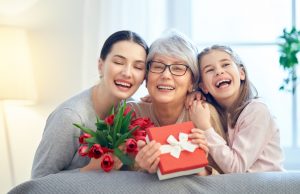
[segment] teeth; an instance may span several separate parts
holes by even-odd
[[[174,88],[175,87],[167,86],[158,86],[158,89],[173,90]]]
[[[221,80],[217,82],[216,85],[218,87],[223,83],[230,83],[230,80]]]
[[[131,87],[131,84],[123,82],[120,82],[116,81],[116,84],[119,85],[126,87]]]

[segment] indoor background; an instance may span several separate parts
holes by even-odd
[[[293,25],[300,28],[300,0],[229,0],[225,1],[219,0],[0,0],[0,35],[2,29],[19,29],[27,35],[26,53],[27,65],[24,71],[21,63],[13,69],[11,74],[3,73],[9,68],[7,64],[1,63],[1,57],[4,58],[4,54],[0,52],[0,81],[3,82],[3,76],[9,77],[14,81],[22,83],[19,88],[29,87],[29,96],[26,101],[11,101],[14,97],[9,97],[1,87],[0,128],[0,193],[6,192],[12,187],[30,179],[30,172],[34,154],[40,140],[47,117],[55,107],[68,98],[90,87],[98,81],[97,61],[102,44],[109,35],[118,30],[128,29],[136,32],[146,39],[149,45],[163,32],[168,29],[174,28],[186,34],[202,49],[213,44],[225,44],[231,46],[240,55],[248,70],[250,78],[256,87],[260,96],[266,102],[277,121],[281,131],[281,145],[285,150],[285,167],[289,170],[300,170],[300,139],[300,124],[295,128],[292,123],[293,112],[296,102],[300,103],[299,91],[293,98],[291,93],[278,90],[287,74],[279,64],[279,38],[284,28],[290,30]],[[134,96],[136,100],[148,93],[143,85]],[[9,58],[19,59],[23,56],[18,52],[13,52]],[[299,110],[295,120],[300,120]],[[14,87],[11,89],[20,90]],[[300,72],[298,67],[298,77]]]

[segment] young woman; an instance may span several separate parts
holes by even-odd
[[[194,101],[191,110],[191,117],[197,127],[205,131],[208,144],[209,152],[224,173],[258,172],[265,171],[279,171],[283,170],[282,164],[283,160],[283,153],[280,147],[280,141],[279,130],[270,112],[265,104],[255,97],[254,91],[257,92],[248,79],[247,70],[239,58],[229,47],[215,45],[210,48],[206,48],[199,54],[198,59],[200,67],[201,80],[199,85],[206,97],[208,101],[214,104],[221,116],[224,128],[227,134],[228,143],[214,131],[209,120],[210,116],[208,107],[200,101]]]
[[[97,116],[102,119],[106,117],[109,111],[112,106],[129,97],[137,90],[144,80],[146,69],[145,61],[148,51],[148,46],[142,38],[134,32],[128,31],[118,31],[110,36],[105,42],[102,48],[98,65],[100,80],[98,84],[73,97],[60,105],[49,117],[46,124],[42,139],[35,155],[32,170],[32,178],[42,177],[51,174],[72,170],[74,169],[84,171],[100,168],[99,162],[90,159],[86,157],[81,157],[78,153],[79,144],[78,140],[81,130],[73,126],[73,123],[82,124],[90,128],[94,128]]]
[[[147,67],[146,84],[152,103],[141,102],[129,104],[135,109],[137,117],[149,117],[155,126],[161,126],[190,121],[189,113],[185,106],[187,96],[191,91],[198,86],[199,74],[199,70],[197,62],[197,51],[194,45],[187,37],[176,31],[170,31],[152,43],[147,58]],[[157,172],[160,155],[160,144],[152,140],[147,146],[144,142],[139,141],[140,150],[136,156],[136,162],[137,166],[150,173]],[[202,131],[198,129],[193,129],[193,133],[189,136],[193,139],[193,143],[198,144],[203,150],[208,151],[205,138]],[[219,119],[219,117],[213,106],[211,106],[211,121],[216,131],[222,136],[223,132]],[[219,169],[211,159],[208,164],[215,169]],[[212,172],[206,172],[209,174]]]

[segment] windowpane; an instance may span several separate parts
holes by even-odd
[[[224,1],[216,0],[192,0],[192,11],[193,15],[192,24],[192,35],[193,39],[200,43],[215,42],[213,43],[224,42],[260,42],[264,43],[269,42],[275,42],[281,33],[283,28],[291,26],[291,0],[228,0]]]

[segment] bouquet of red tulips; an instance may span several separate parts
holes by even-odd
[[[78,124],[73,124],[82,130],[83,134],[79,138],[80,147],[78,151],[81,156],[86,156],[97,159],[101,157],[101,167],[105,172],[109,172],[113,168],[114,164],[113,154],[119,158],[123,165],[132,165],[134,160],[134,156],[138,153],[137,140],[145,140],[146,134],[146,129],[154,126],[149,118],[135,118],[136,116],[135,112],[129,107],[126,107],[126,101],[119,104],[115,112],[114,106],[111,110],[109,115],[103,120],[97,118],[96,124],[96,131]]]

